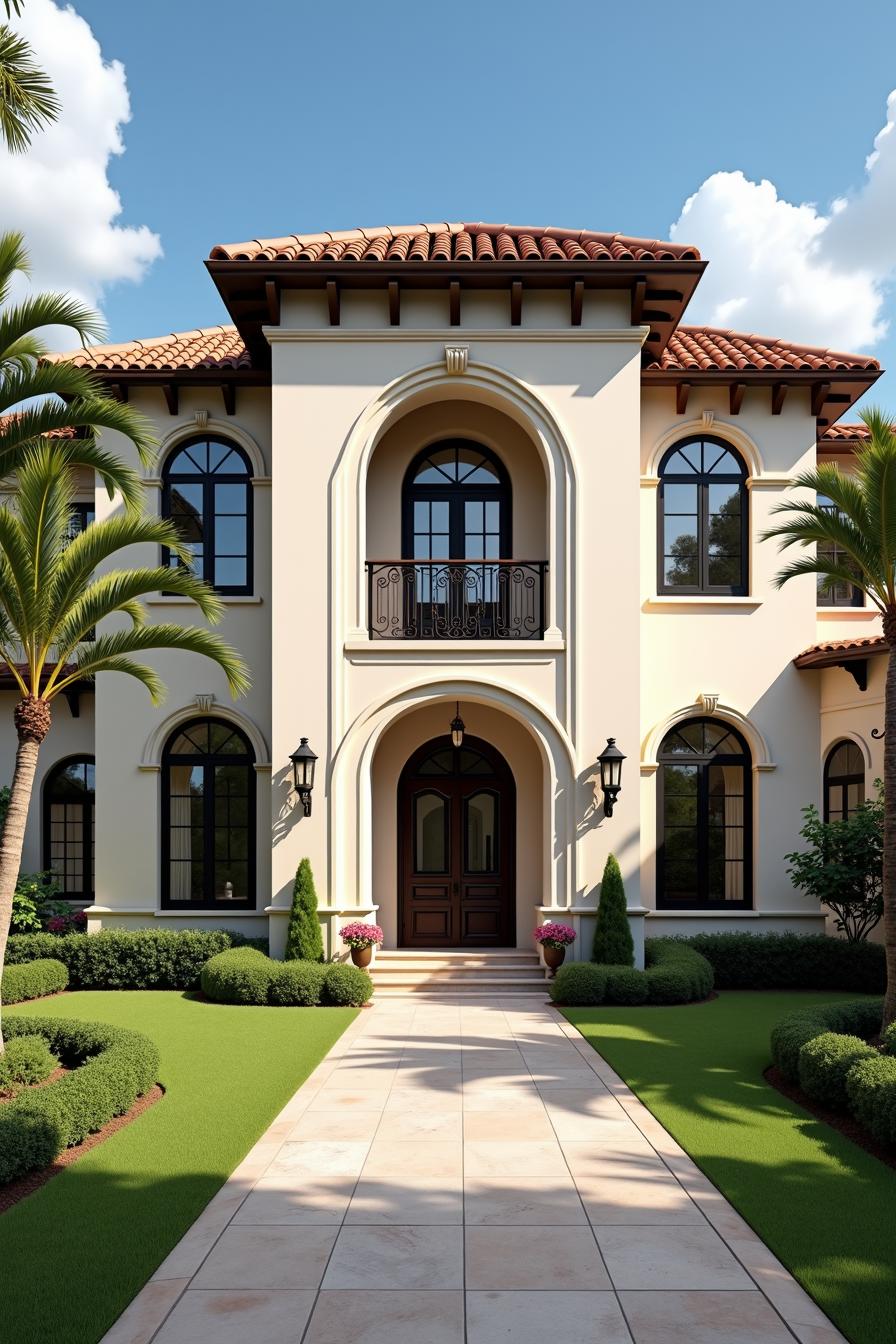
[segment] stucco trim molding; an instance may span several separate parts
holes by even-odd
[[[836,745],[844,741],[850,741],[859,747],[863,755],[866,770],[872,769],[872,757],[869,745],[864,737],[854,730],[846,730],[835,734],[824,744],[820,758],[823,769],[827,756]]]
[[[526,328],[522,327],[490,328],[375,328],[327,327],[308,329],[290,329],[263,327],[263,333],[270,344],[307,343],[395,342],[440,341],[460,335],[467,341],[509,342],[617,343],[623,342],[642,346],[650,332],[648,325],[619,328]]]
[[[192,703],[176,710],[154,728],[145,743],[139,769],[145,771],[155,771],[161,769],[161,759],[166,741],[179,724],[201,715],[194,700]],[[256,767],[270,767],[270,749],[260,729],[251,719],[229,706],[216,701],[209,710],[210,716],[231,722],[245,733],[251,743],[256,759]]]
[[[253,436],[240,426],[230,421],[222,421],[209,416],[204,427],[200,430],[195,419],[183,420],[161,439],[154,469],[158,468],[177,445],[185,439],[204,434],[211,436],[218,435],[233,442],[243,449],[251,463],[253,484],[267,483],[268,468],[263,451]],[[160,477],[147,475],[144,479],[145,484],[162,485]]]
[[[659,477],[659,465],[665,453],[678,442],[688,437],[707,435],[729,441],[745,460],[748,472],[748,479],[763,478],[761,483],[765,483],[762,455],[755,441],[740,427],[714,416],[708,427],[702,416],[683,423],[675,424],[666,429],[654,443],[644,467],[642,479]],[[789,478],[769,478],[769,484],[773,479],[789,482]]]
[[[754,771],[768,771],[776,768],[776,763],[772,760],[765,737],[756,725],[745,715],[734,707],[718,701],[712,717],[729,723],[740,731],[750,746]],[[658,754],[660,746],[667,733],[677,724],[693,717],[700,717],[704,712],[700,702],[695,702],[676,710],[651,728],[643,742],[641,756],[641,775],[654,774],[658,767]]]

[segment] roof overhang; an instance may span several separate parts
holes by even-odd
[[[681,318],[707,264],[701,260],[513,261],[338,261],[318,262],[285,260],[259,261],[208,259],[205,264],[257,367],[264,368],[270,361],[270,349],[261,328],[280,323],[280,298],[284,291],[318,290],[326,293],[330,325],[339,325],[341,290],[380,289],[388,292],[390,321],[398,326],[402,291],[447,290],[450,325],[459,325],[464,291],[507,290],[511,325],[519,325],[526,292],[563,289],[569,293],[570,325],[580,325],[585,290],[629,291],[632,324],[650,326],[644,348],[652,359],[660,355]]]
[[[810,393],[812,410],[820,432],[840,418],[881,377],[882,369],[783,370],[775,369],[643,369],[641,377],[643,387],[666,386],[689,389],[697,386],[729,388],[732,413],[737,414],[744,391],[754,388],[768,388],[773,413],[779,413],[783,402],[783,392],[790,388],[806,388]]]

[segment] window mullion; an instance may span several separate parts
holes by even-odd
[[[697,892],[699,906],[707,906],[708,900],[708,764],[703,762],[698,765],[698,800],[697,813],[698,843],[698,877]]]

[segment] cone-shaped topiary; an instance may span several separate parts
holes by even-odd
[[[310,861],[307,857],[302,859],[298,867],[294,886],[293,899],[286,940],[285,960],[324,961],[324,955],[321,931],[317,915],[317,898]]]
[[[600,895],[593,943],[592,960],[599,963],[630,966],[634,964],[634,946],[627,915],[626,900],[621,872],[617,859],[611,854],[607,858],[600,889]]]

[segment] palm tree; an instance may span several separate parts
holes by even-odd
[[[47,76],[35,63],[32,49],[26,41],[15,34],[7,24],[0,24],[0,139],[14,154],[23,152],[29,147],[32,133],[55,121],[60,111],[59,101]],[[22,0],[3,0],[7,19],[22,12]]]
[[[246,664],[219,636],[202,627],[147,623],[142,597],[162,590],[193,599],[206,620],[216,622],[224,608],[216,593],[186,567],[189,556],[171,523],[130,510],[88,526],[72,538],[69,519],[77,476],[54,440],[45,439],[29,448],[17,474],[15,497],[0,509],[0,659],[9,669],[20,694],[14,713],[18,744],[8,810],[0,841],[0,964],[2,968],[40,744],[51,728],[51,702],[74,684],[102,672],[119,672],[143,682],[155,704],[162,699],[165,688],[157,672],[140,659],[146,652],[175,649],[204,656],[220,664],[234,697],[251,684]],[[163,545],[183,559],[183,568],[140,567],[101,571],[126,548],[138,544]]]
[[[0,233],[0,480],[14,472],[29,450],[49,434],[66,436],[57,445],[70,464],[98,472],[111,495],[116,488],[129,506],[139,503],[140,487],[136,472],[110,453],[98,448],[95,437],[99,430],[116,430],[132,440],[145,467],[153,463],[154,445],[148,421],[129,406],[110,397],[92,374],[65,359],[45,360],[47,346],[40,334],[42,327],[59,326],[70,327],[83,342],[103,335],[102,321],[89,308],[69,296],[39,292],[17,302],[10,302],[10,290],[15,273],[28,273],[28,256],[21,233]]]
[[[829,498],[833,508],[802,498],[786,499],[772,511],[786,515],[786,520],[764,532],[763,539],[777,539],[783,550],[793,545],[816,549],[790,562],[775,578],[778,588],[793,577],[809,574],[820,575],[825,592],[842,582],[860,588],[882,614],[883,634],[889,650],[885,695],[884,803],[884,932],[887,978],[883,1023],[885,1027],[896,1018],[896,655],[896,438],[891,419],[875,407],[860,415],[871,436],[855,455],[855,470],[847,474],[833,464],[823,464],[798,476],[791,485]]]

